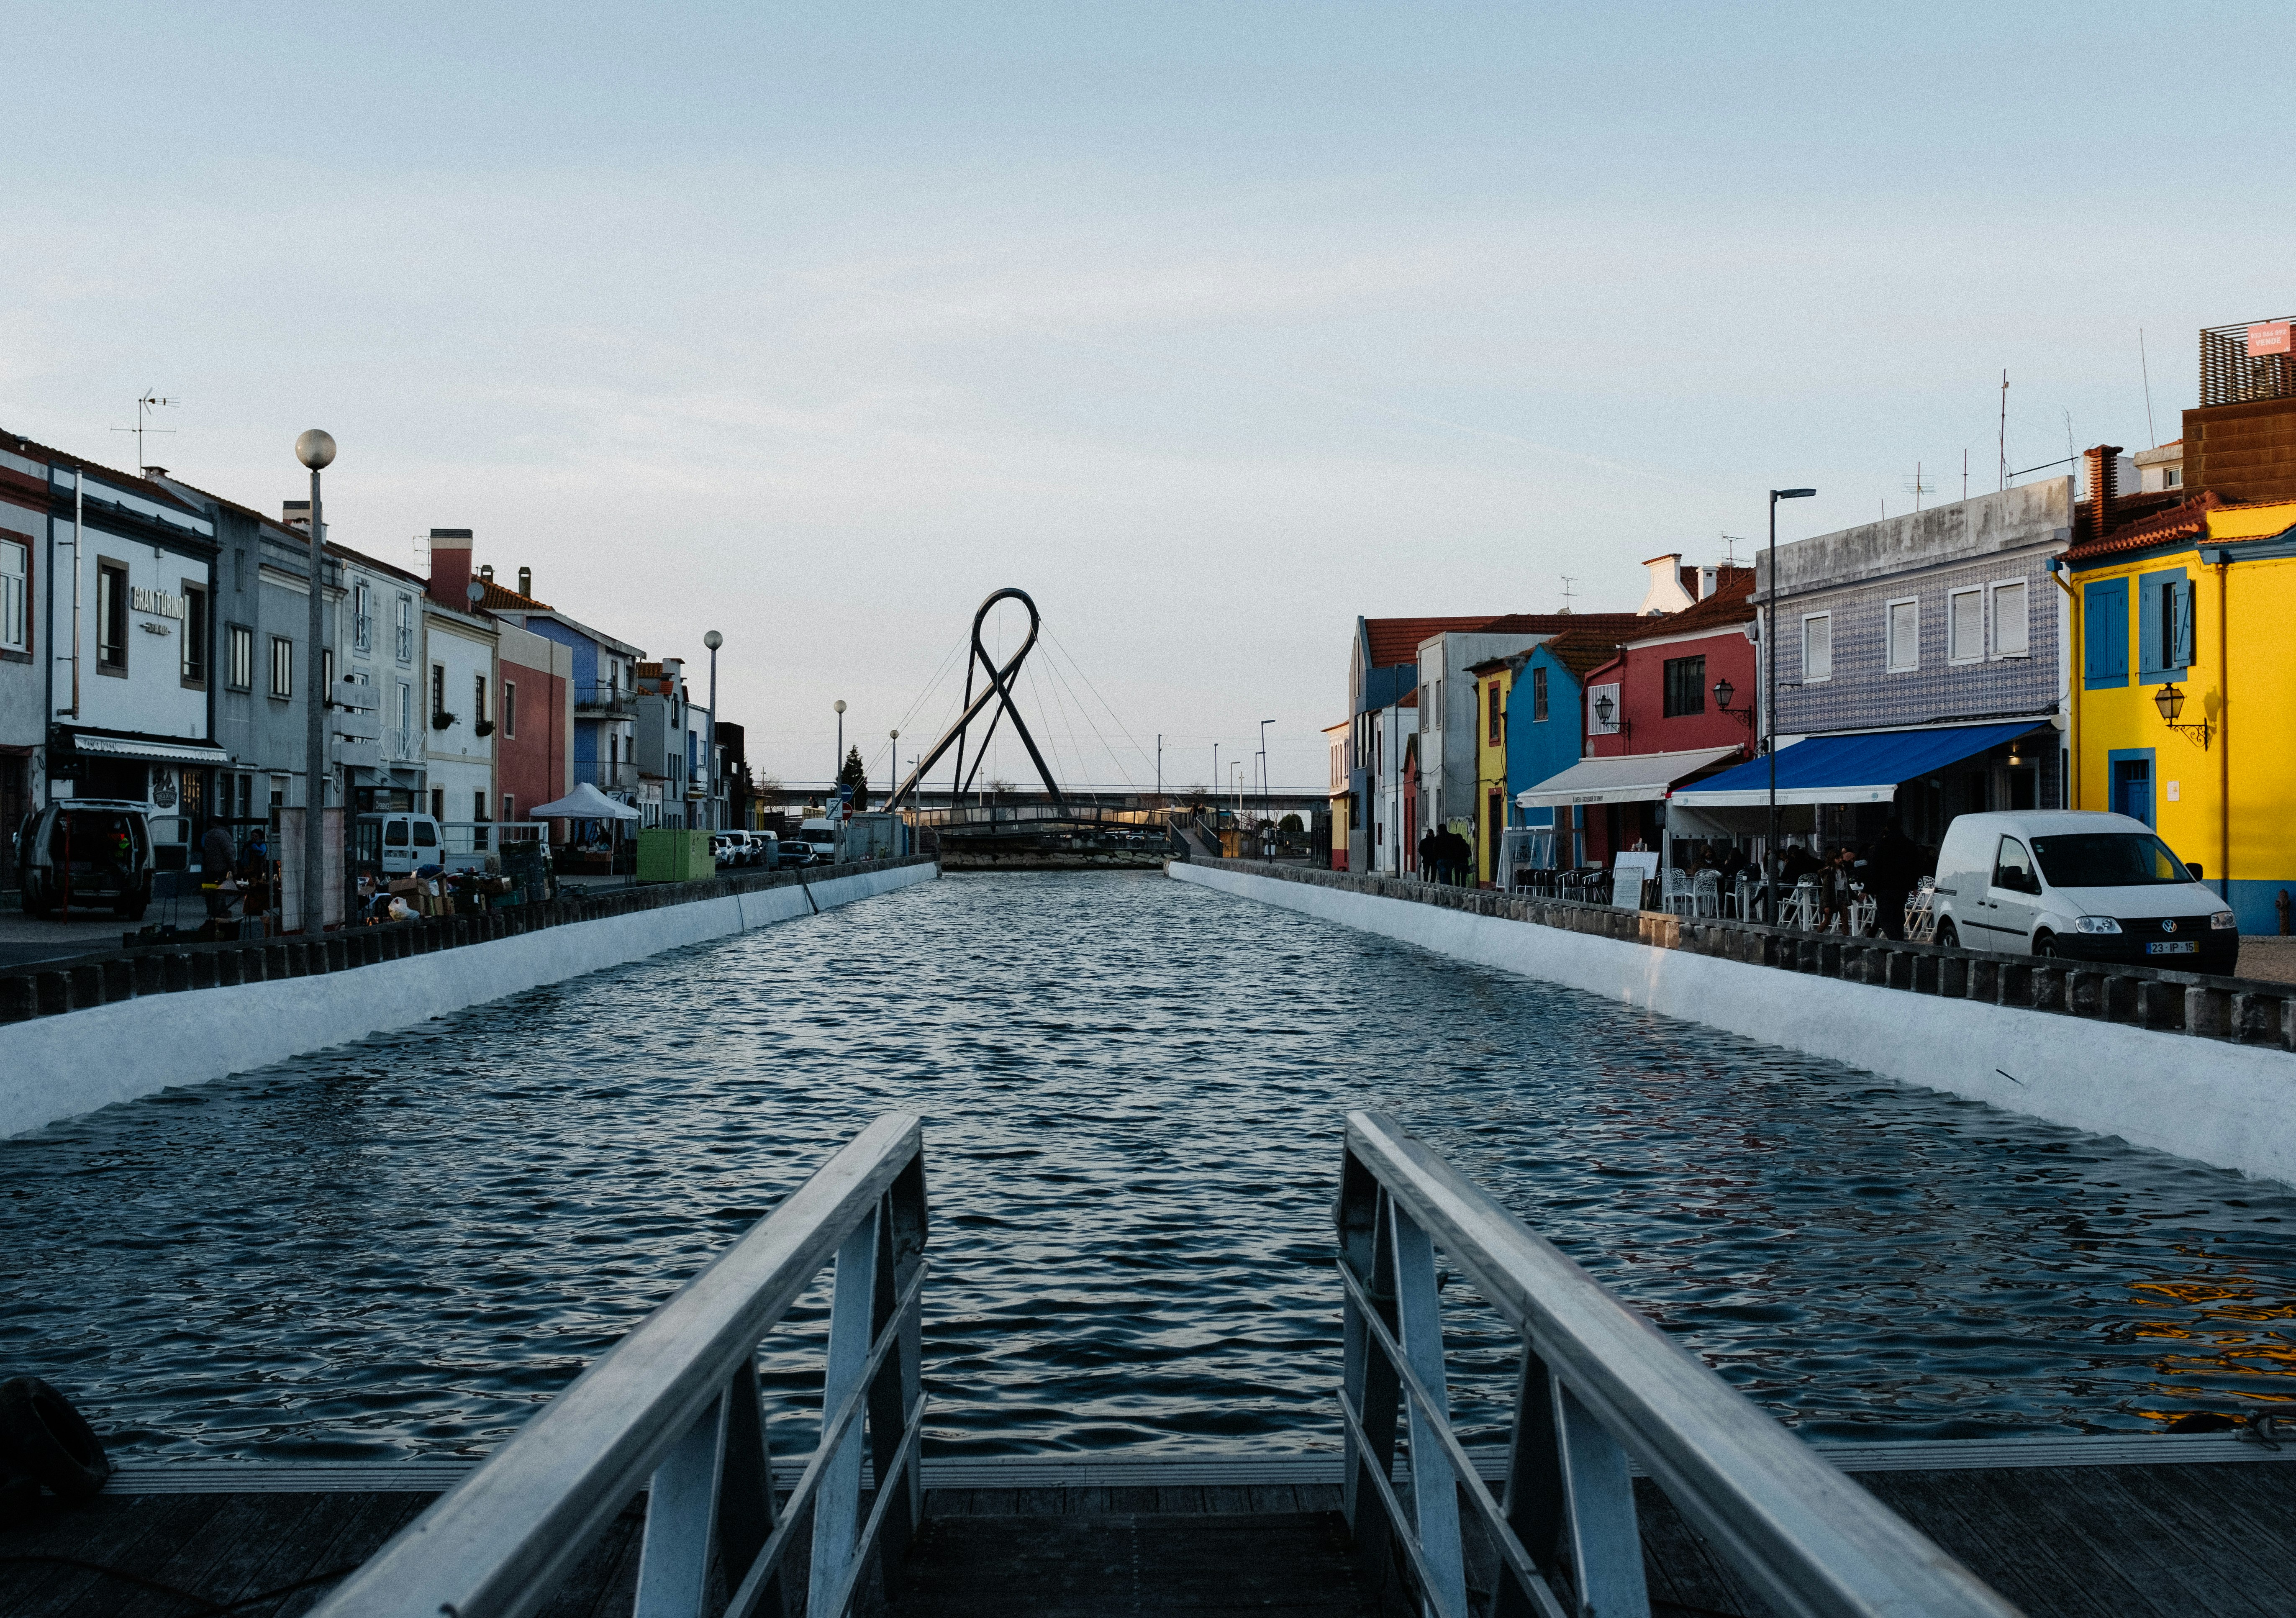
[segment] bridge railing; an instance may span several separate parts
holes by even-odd
[[[1849,1480],[1382,1113],[1349,1113],[1337,1216],[1345,1301],[1342,1409],[1347,1450],[1346,1512],[1359,1554],[1377,1562],[1390,1541],[1401,1547],[1423,1612],[1436,1618],[1468,1618],[1466,1508],[1498,1557],[1496,1614],[1646,1618],[1650,1609],[1630,1469],[1636,1462],[1708,1541],[1779,1614],[1905,1618],[2011,1618],[2015,1610],[1916,1531]],[[1523,1341],[1505,1491],[1494,1499],[1449,1425],[1435,1253],[1439,1248],[1518,1333]],[[1408,1504],[1392,1483],[1399,1425],[1407,1447]]]
[[[327,1618],[394,1618],[447,1613],[461,1618],[512,1618],[538,1610],[598,1532],[650,1481],[635,1609],[636,1618],[700,1614],[715,1553],[731,1591],[726,1618],[783,1613],[784,1569],[794,1545],[809,1543],[807,1618],[833,1618],[849,1607],[874,1546],[897,1564],[921,1518],[920,1298],[927,1220],[920,1121],[893,1113],[865,1128],[780,1205],[591,1366],[492,1458],[387,1544],[317,1610]],[[827,1263],[835,1267],[819,1441],[785,1505],[775,1510],[770,1438],[754,1360],[760,1342]],[[865,1438],[877,1485],[865,1522],[858,1513]]]

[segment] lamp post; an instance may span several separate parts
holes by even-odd
[[[1776,504],[1782,499],[1814,497],[1816,489],[1808,488],[1769,490],[1768,584],[1764,627],[1768,694],[1761,721],[1767,726],[1768,779],[1765,864],[1765,919],[1774,926],[1777,920],[1775,882],[1778,864],[1777,829],[1775,717],[1777,698],[1776,661],[1778,629],[1775,610],[1777,586],[1776,551]]]
[[[295,443],[296,456],[310,471],[310,514],[307,679],[307,778],[299,924],[305,933],[316,934],[324,930],[324,851],[323,815],[329,769],[326,753],[326,693],[323,688],[325,662],[324,648],[324,554],[321,472],[336,456],[336,442],[324,430],[311,429],[299,435]]]
[[[713,629],[705,634],[703,640],[709,655],[709,716],[707,737],[707,762],[709,774],[709,798],[711,830],[720,829],[717,790],[721,776],[716,748],[716,711],[718,704],[717,653],[723,642],[722,634]]]
[[[1265,719],[1259,723],[1261,734],[1258,763],[1260,777],[1259,784],[1262,800],[1262,820],[1266,823],[1270,817],[1270,786],[1266,744],[1266,729],[1274,720]]]
[[[837,734],[837,743],[835,752],[835,767],[832,771],[831,785],[832,790],[838,785],[845,752],[842,737],[842,727],[843,716],[847,710],[847,702],[842,699],[836,699],[832,706],[836,716]]]

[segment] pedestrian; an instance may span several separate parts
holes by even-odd
[[[206,914],[211,924],[229,916],[236,884],[232,881],[235,852],[229,829],[219,820],[210,820],[200,843],[202,885]],[[213,937],[218,930],[210,924],[209,934]]]
[[[1423,831],[1417,846],[1419,875],[1425,881],[1437,880],[1439,857],[1437,848],[1437,834],[1431,826]]]

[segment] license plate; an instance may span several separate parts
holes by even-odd
[[[2148,954],[2156,956],[2197,954],[2199,947],[2197,941],[2180,940],[2167,942],[2154,942],[2147,944],[2146,949]]]

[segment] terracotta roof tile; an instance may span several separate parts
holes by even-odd
[[[2182,538],[2196,538],[2205,534],[2207,513],[2227,505],[2213,489],[2194,497],[2171,492],[2165,510],[2161,494],[2130,497],[2128,501],[2115,500],[2112,510],[2122,522],[2098,539],[2078,544],[2062,554],[2066,561],[2075,563],[2140,549]],[[2088,501],[2077,505],[2074,527],[2077,533],[2086,525]],[[2151,510],[2130,522],[2125,507],[2139,500]]]
[[[506,609],[538,612],[553,611],[548,604],[503,586],[492,579],[474,575],[473,579],[484,587],[486,593],[478,604],[485,610]]]
[[[1418,645],[1423,641],[1445,631],[1478,629],[1488,621],[1488,616],[1365,619],[1364,622],[1370,646],[1372,667],[1383,668],[1415,661]]]
[[[1598,631],[1573,629],[1556,636],[1545,643],[1546,651],[1574,675],[1582,678],[1592,670],[1612,660],[1620,651],[1620,642],[1615,636]]]

